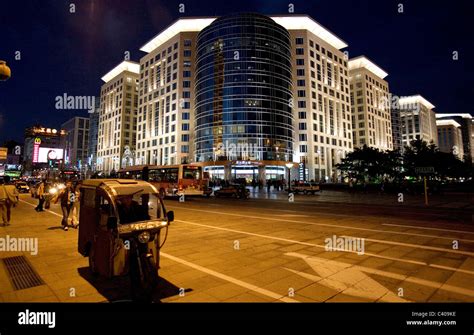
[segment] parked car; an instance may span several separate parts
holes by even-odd
[[[231,184],[228,186],[224,186],[222,187],[218,190],[214,191],[215,196],[218,197],[228,197],[241,198],[245,199],[249,198],[250,192],[244,185],[235,184]]]
[[[26,182],[22,181],[17,181],[15,184],[16,187],[19,193],[28,193],[30,190],[30,188]]]
[[[307,194],[313,194],[313,195],[318,192],[321,192],[319,184],[315,183],[306,182],[299,182],[297,183],[293,183],[291,186],[291,192],[295,193],[296,194],[300,193]]]

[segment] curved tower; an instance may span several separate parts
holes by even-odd
[[[268,17],[257,14],[238,14],[218,18],[199,33],[197,41],[197,53],[195,113],[196,127],[195,131],[196,159],[201,162],[216,160],[248,160],[293,161],[293,148],[292,77],[290,36],[287,30]]]

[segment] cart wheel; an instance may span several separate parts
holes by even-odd
[[[139,302],[153,302],[154,296],[158,283],[159,279],[158,274],[155,263],[152,256],[145,259],[143,259],[142,269],[138,268],[140,267],[138,261],[136,253],[135,255],[131,255],[130,262],[130,279],[132,300]]]

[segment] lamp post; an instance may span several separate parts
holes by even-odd
[[[290,181],[291,175],[290,177],[291,168],[293,167],[293,163],[289,162],[284,165],[287,167],[288,171],[288,192],[291,192],[291,179]]]

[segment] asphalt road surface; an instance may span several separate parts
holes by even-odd
[[[219,199],[187,198],[185,202],[166,200],[167,207],[175,212],[175,221],[170,227],[166,242],[161,252],[160,287],[158,299],[164,302],[257,302],[270,301],[293,302],[333,302],[382,301],[387,302],[474,301],[474,229],[470,220],[473,214],[465,210],[335,202],[325,202],[310,196],[297,196],[292,204],[283,198],[273,199]],[[48,212],[38,213],[33,210],[36,200],[22,194],[20,204],[14,209],[12,226],[0,227],[0,236],[37,237],[39,241],[38,255],[25,254],[46,284],[20,291],[13,290],[4,269],[0,268],[0,301],[119,301],[129,299],[126,278],[110,281],[92,278],[88,273],[87,260],[77,253],[77,230],[61,231],[60,226],[60,209],[54,204]],[[0,259],[15,254],[0,251]]]

